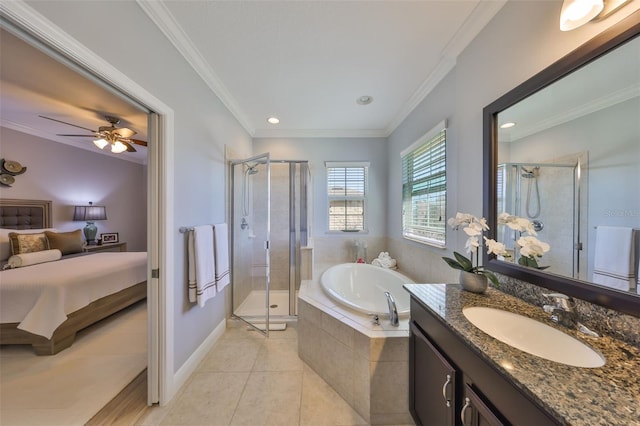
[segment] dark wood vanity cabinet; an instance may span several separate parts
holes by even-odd
[[[489,363],[476,354],[463,340],[447,327],[416,299],[412,295],[411,304],[410,347],[409,356],[409,385],[410,411],[417,425],[447,426],[453,425],[475,426],[522,425],[540,426],[561,424],[547,413],[518,389]]]

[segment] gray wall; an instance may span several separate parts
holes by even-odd
[[[637,9],[637,5],[624,8],[618,13],[600,22],[588,24],[574,31],[564,32],[559,31],[559,17],[562,1],[510,1],[502,9],[458,57],[456,67],[389,137],[389,214],[388,219],[389,249],[398,260],[400,267],[419,281],[438,282],[457,281],[457,274],[440,259],[454,250],[463,252],[465,237],[462,232],[448,231],[446,251],[409,242],[401,238],[400,193],[400,167],[399,152],[412,143],[439,121],[445,118],[450,122],[447,140],[448,187],[447,217],[453,216],[458,211],[471,213],[480,216],[482,212],[482,111],[485,106],[519,84],[531,77],[594,36]]]
[[[169,288],[173,291],[174,309],[167,315],[173,321],[174,335],[174,371],[178,370],[205,339],[225,317],[225,297],[219,295],[200,308],[188,302],[186,287],[186,237],[178,232],[178,227],[226,221],[225,194],[226,176],[224,145],[229,144],[239,155],[248,155],[251,151],[251,138],[236,120],[135,2],[127,1],[116,2],[106,1],[79,2],[75,1],[50,1],[44,2],[28,2],[36,10],[170,107],[175,112],[175,156],[173,160],[175,193],[173,210],[176,228],[168,243],[175,245],[174,260],[175,275],[169,279]],[[102,30],[96,32],[96,17],[100,17],[100,22],[118,22],[117,31],[110,31],[107,38]]]
[[[28,168],[25,173],[16,177],[12,187],[0,187],[0,198],[36,199],[52,201],[52,219],[54,227],[62,231],[69,231],[84,227],[86,222],[72,222],[74,205],[85,205],[91,200],[96,205],[106,205],[108,220],[95,222],[98,229],[98,236],[104,232],[118,232],[120,241],[126,242],[128,251],[146,251],[146,166],[54,142],[6,128],[0,127],[0,158],[17,161]]]

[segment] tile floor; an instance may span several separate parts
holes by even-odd
[[[189,380],[166,407],[152,407],[139,424],[144,426],[167,425],[247,425],[251,426],[266,425],[288,426],[305,425],[323,425],[342,426],[367,424],[338,394],[298,357],[296,328],[289,325],[285,331],[271,333],[268,339],[258,333],[242,327],[228,328]]]

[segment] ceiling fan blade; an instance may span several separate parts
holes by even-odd
[[[129,138],[137,133],[137,132],[127,128],[117,128],[113,130],[113,133],[117,133],[120,137],[125,138]]]
[[[129,142],[135,144],[146,147],[148,145],[146,141],[135,139],[128,139]]]
[[[121,141],[127,148],[127,152],[135,152],[137,151],[130,143],[121,140]]]
[[[84,127],[73,124],[59,120],[44,116],[40,115],[39,116],[39,117],[53,121],[68,125],[82,129],[95,133],[95,131]]]
[[[57,136],[74,137],[96,137],[96,135],[95,134],[89,135],[70,134],[57,134]]]

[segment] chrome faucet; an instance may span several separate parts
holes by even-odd
[[[392,326],[399,326],[399,319],[396,305],[395,300],[390,292],[386,291],[384,294],[386,295],[389,311],[389,315],[390,321]]]
[[[574,299],[566,295],[558,293],[543,294],[544,296],[554,300],[554,305],[542,305],[545,312],[551,313],[551,320],[565,327],[572,329],[576,329],[583,333],[593,337],[599,337],[598,334],[589,329],[578,321],[578,314],[576,308],[576,304]]]

